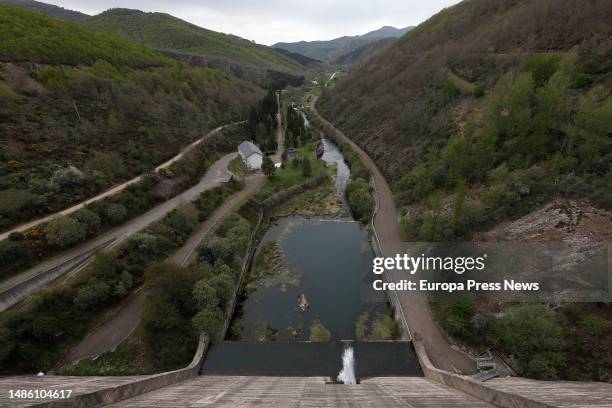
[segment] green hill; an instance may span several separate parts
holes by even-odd
[[[610,61],[612,9],[608,0],[577,2],[570,0],[469,0],[444,10],[416,28],[340,80],[335,88],[324,93],[319,101],[319,109],[369,152],[392,182],[401,205],[417,204],[436,191],[452,191],[461,182],[473,185],[484,182],[494,184],[496,168],[505,166],[511,176],[523,178],[522,184],[534,194],[523,195],[513,190],[507,193],[519,200],[503,209],[497,207],[494,218],[500,218],[556,194],[549,191],[535,194],[536,186],[527,187],[529,177],[519,172],[539,166],[546,170],[547,177],[566,181],[566,185],[555,188],[591,196],[604,207],[612,205],[609,186],[610,176],[610,131],[612,127],[610,90],[612,81]],[[487,205],[493,206],[493,191]]]
[[[104,60],[116,66],[126,65],[133,67],[156,66],[163,65],[166,59],[150,49],[129,42],[112,34],[100,33],[94,33],[75,23],[60,21],[42,14],[31,12],[19,7],[0,4],[0,61],[14,61],[72,65],[91,64],[99,60]]]
[[[115,33],[137,43],[156,49],[180,52],[199,55],[225,58],[248,65],[263,68],[296,73],[303,70],[302,66],[290,58],[276,52],[268,47],[254,43],[236,36],[224,34],[199,27],[164,13],[147,13],[136,10],[124,9],[112,9],[83,21],[85,26],[96,31]]]
[[[179,149],[218,125],[247,117],[248,112],[264,94],[260,88],[210,68],[196,68],[164,57],[149,49],[110,34],[92,32],[81,26],[11,6],[0,6],[0,137],[0,230],[44,214],[57,211],[131,177],[148,171],[177,153]],[[178,177],[173,183],[180,184]]]
[[[607,241],[612,227],[612,3],[608,0],[467,0],[441,12],[365,62],[321,94],[317,109],[365,149],[386,175],[401,211],[400,229],[406,242],[499,241],[511,248],[517,243],[565,242],[574,249],[555,257],[554,265],[540,281],[548,279],[558,283],[578,279],[561,266],[573,263],[583,276],[596,272],[590,263],[593,243]],[[609,335],[612,327],[612,309],[609,304],[570,303],[572,296],[559,296],[560,303],[516,306],[496,299],[441,301],[442,295],[431,307],[445,332],[472,350],[496,349],[523,376],[546,380],[608,381],[611,375]],[[576,210],[577,226],[556,220],[552,214],[569,214]],[[524,269],[513,270],[519,277]]]

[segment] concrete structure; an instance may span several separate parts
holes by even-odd
[[[445,407],[464,408],[485,408],[493,406],[440,384],[418,377],[389,377],[368,379],[357,385],[348,385],[330,384],[327,377],[259,377],[237,376],[202,376],[171,387],[150,393],[110,406],[134,408],[206,407],[225,408],[258,407],[290,408],[297,407],[320,408],[354,407],[375,408],[441,408]]]
[[[256,145],[249,141],[243,141],[238,147],[238,152],[248,168],[251,170],[257,169],[261,169],[262,164],[263,160],[263,154],[259,148]]]
[[[70,407],[96,407],[110,404],[197,377],[209,345],[208,335],[202,334],[200,338],[197,350],[191,363],[186,368],[158,374],[141,376],[96,376],[88,377],[66,376],[24,376],[0,377],[0,407],[22,407],[31,406],[51,408]],[[47,391],[62,390],[71,392],[70,398],[62,399],[11,398],[10,390],[43,390]]]

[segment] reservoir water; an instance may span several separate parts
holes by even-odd
[[[255,260],[266,243],[276,242],[280,257],[280,267],[273,273],[269,273],[248,283],[235,313],[227,341],[213,344],[208,353],[202,370],[203,374],[262,375],[328,375],[335,380],[342,367],[342,356],[348,340],[353,348],[357,378],[379,375],[421,375],[413,351],[407,342],[387,342],[356,341],[356,327],[365,321],[368,327],[390,315],[390,308],[383,294],[372,296],[371,283],[375,276],[370,271],[374,254],[363,226],[345,215],[332,218],[308,218],[294,216],[279,218],[265,233],[255,253]],[[329,140],[322,138],[324,152],[321,158],[329,165],[336,165],[336,191],[344,201],[344,192],[351,173],[339,149]],[[314,325],[321,324],[331,336],[331,342],[309,342]]]
[[[242,330],[237,340],[254,341],[262,340],[269,329],[278,330],[278,341],[303,341],[309,338],[311,324],[318,319],[331,333],[333,340],[355,339],[355,324],[360,314],[369,309],[380,313],[386,311],[386,304],[371,303],[362,301],[362,289],[372,277],[370,267],[373,256],[366,234],[358,223],[347,219],[310,219],[295,217],[282,218],[264,235],[263,243],[273,240],[277,242],[282,253],[283,265],[279,273],[256,280],[243,303],[241,311]],[[309,304],[306,310],[299,309],[298,298],[302,294]]]

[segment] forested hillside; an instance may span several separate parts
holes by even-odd
[[[323,94],[318,104],[320,110],[369,152],[392,183],[400,204],[409,205],[426,201],[434,192],[451,193],[458,188],[478,188],[478,198],[485,211],[471,228],[527,209],[558,194],[589,196],[599,205],[608,208],[612,205],[610,164],[611,157],[612,101],[611,95],[612,9],[609,2],[601,0],[585,2],[547,0],[541,1],[471,0],[442,11],[338,82],[337,86]],[[422,238],[447,239],[465,232],[459,227],[425,234]]]
[[[199,27],[164,13],[146,13],[138,10],[122,9],[111,9],[88,19],[82,24],[96,31],[107,32],[117,34],[137,43],[156,49],[182,52],[192,54],[225,58],[248,65],[268,69],[297,73],[304,68],[298,62],[269,48],[236,36],[221,33]]]
[[[578,268],[586,263],[589,244],[609,241],[612,231],[612,4],[608,1],[538,0],[469,0],[442,11],[370,59],[323,92],[317,105],[319,111],[363,147],[381,168],[392,187],[401,213],[400,227],[404,239],[411,241],[432,241],[493,240],[531,242],[567,240],[574,250],[555,267],[577,262]],[[519,374],[532,378],[609,381],[612,375],[612,349],[608,340],[612,329],[612,309],[609,303],[510,304],[466,301],[432,303],[435,315],[447,333],[477,352],[491,348],[503,354]],[[557,269],[549,279],[565,278]]]
[[[247,117],[249,109],[265,94],[261,89],[211,69],[192,67],[164,57],[151,50],[109,34],[91,32],[76,24],[57,20],[12,6],[0,6],[0,137],[0,230],[5,230],[11,225],[64,208],[112,185],[149,170],[177,153],[179,149],[218,125]]]

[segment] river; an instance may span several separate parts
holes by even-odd
[[[347,216],[308,218],[292,216],[278,219],[264,235],[255,254],[255,260],[266,243],[275,242],[280,253],[280,267],[273,273],[269,273],[248,283],[235,314],[227,341],[212,346],[203,368],[203,373],[276,375],[330,375],[337,374],[343,349],[347,340],[354,345],[359,376],[380,375],[420,375],[412,349],[406,343],[357,341],[356,328],[359,321],[370,329],[358,340],[375,340],[377,336],[370,336],[374,321],[381,321],[390,315],[390,308],[383,294],[372,297],[371,281],[375,278],[370,269],[374,255],[366,232],[362,225]],[[322,137],[324,152],[321,157],[327,164],[336,166],[336,192],[344,200],[344,194],[350,175],[350,170],[338,148],[329,140]],[[330,334],[331,342],[311,343],[314,324],[319,321]],[[300,298],[308,304],[300,308]]]

